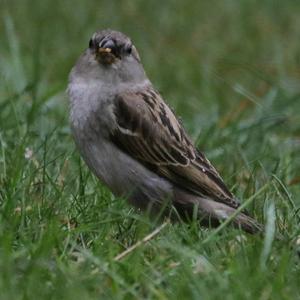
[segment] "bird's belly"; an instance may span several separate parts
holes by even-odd
[[[118,196],[125,196],[135,205],[142,208],[145,208],[149,202],[160,202],[170,198],[173,192],[172,186],[168,181],[149,170],[141,164],[116,147],[113,143],[105,139],[101,140],[98,136],[97,140],[89,139],[79,139],[74,136],[83,158],[88,166],[101,181],[110,188],[113,193]]]

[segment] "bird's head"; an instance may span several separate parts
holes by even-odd
[[[77,63],[76,67],[79,72],[85,73],[85,76],[93,77],[97,79],[101,78],[102,81],[110,82],[113,84],[117,82],[126,82],[131,81],[134,83],[146,78],[138,53],[130,38],[120,32],[108,29],[104,30],[98,31],[93,34],[89,42],[88,47]]]
[[[137,51],[135,47],[132,43],[129,37],[120,32],[116,31],[108,30],[103,30],[95,33],[92,37],[89,42],[89,46],[90,52],[94,55],[96,60],[102,65],[107,66],[117,64],[122,61],[128,61],[132,60],[134,61],[141,62]]]

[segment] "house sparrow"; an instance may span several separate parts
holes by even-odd
[[[197,149],[172,111],[152,85],[145,72],[138,53],[130,38],[122,33],[108,29],[94,33],[88,47],[80,57],[70,73],[68,91],[70,102],[70,118],[72,130],[77,146],[84,160],[93,173],[118,196],[125,196],[135,207],[148,210],[154,214],[170,215],[174,208],[183,219],[191,219],[196,215],[202,225],[215,226],[230,216],[239,206],[239,202],[228,189],[219,174],[206,157]],[[237,215],[232,224],[252,234],[261,230],[261,225],[244,212]]]

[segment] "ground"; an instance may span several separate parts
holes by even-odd
[[[0,218],[0,299],[279,299],[299,299],[300,273],[299,259],[300,237],[299,221],[300,193],[300,46],[300,3],[296,1],[255,0],[251,1],[148,1],[144,0],[122,1],[11,1],[1,0],[0,5]],[[200,228],[196,222],[188,224],[168,224],[151,240],[140,245],[125,257],[118,261],[113,258],[150,234],[161,225],[131,208],[125,200],[114,197],[89,171],[79,157],[70,133],[68,118],[68,101],[65,92],[69,70],[88,43],[94,30],[108,27],[122,31],[131,36],[139,52],[150,79],[181,118],[187,130],[197,145],[217,168],[230,188],[253,215],[266,226],[264,236],[251,236],[224,224],[217,230]]]

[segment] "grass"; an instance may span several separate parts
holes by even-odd
[[[299,2],[290,0],[280,3],[276,1],[186,1],[180,5],[175,1],[162,2],[135,0],[130,2],[94,1],[2,1],[0,5],[1,22],[0,33],[0,299],[252,299],[299,299],[300,271],[299,263],[300,151],[300,56],[299,39],[300,33]],[[87,45],[90,36],[95,29],[108,27],[122,30],[131,36],[139,50],[149,77],[181,117],[189,133],[218,169],[230,187],[257,219],[267,225],[264,237],[245,235],[226,224],[218,231],[200,228],[196,223],[167,225],[150,242],[141,245],[120,261],[115,261],[114,257],[144,238],[159,226],[127,205],[125,199],[117,199],[93,177],[80,159],[73,142],[68,123],[68,106],[65,92],[68,74],[77,57]],[[283,238],[275,239],[274,228]]]

